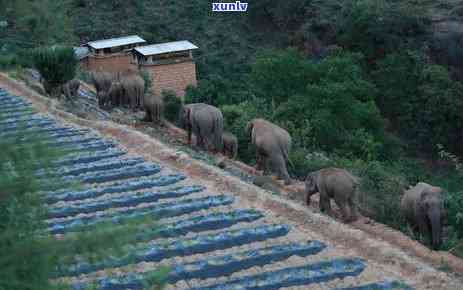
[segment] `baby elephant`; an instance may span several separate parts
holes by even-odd
[[[423,182],[419,182],[415,186],[405,190],[401,202],[401,209],[402,213],[406,218],[408,222],[423,235],[429,234],[433,249],[438,249],[441,244],[441,229],[442,207],[442,203],[441,198],[442,188],[433,186]]]
[[[305,181],[305,192],[307,195],[307,205],[310,205],[310,197],[314,194],[318,192],[320,193],[320,210],[331,216],[332,213],[330,204],[332,197],[341,210],[344,222],[349,222],[355,220],[357,216],[357,212],[354,200],[355,198],[356,189],[359,184],[359,180],[347,171],[343,169],[335,168],[326,168],[308,174],[308,175]],[[350,214],[348,211],[348,206],[350,209]]]
[[[225,132],[222,134],[223,140],[223,151],[222,153],[230,158],[235,159],[238,151],[238,142],[237,137],[233,134],[229,132]]]

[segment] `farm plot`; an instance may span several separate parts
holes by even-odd
[[[37,114],[29,103],[0,88],[0,138],[13,138],[20,129],[22,136],[18,141],[18,146],[36,133],[47,132],[49,137],[46,141],[49,146],[61,148],[68,153],[64,158],[53,164],[54,174],[65,180],[61,188],[50,190],[45,179],[43,191],[49,211],[47,222],[51,234],[62,235],[80,231],[90,231],[100,223],[124,224],[141,217],[152,217],[153,226],[140,228],[134,244],[127,245],[119,256],[108,255],[95,263],[83,260],[74,265],[61,269],[50,278],[65,279],[73,284],[75,289],[83,289],[93,283],[97,289],[113,290],[118,289],[145,289],[149,275],[162,266],[169,266],[166,289],[290,289],[411,289],[402,282],[369,266],[369,262],[358,257],[342,256],[328,244],[317,240],[302,240],[290,224],[280,224],[272,217],[258,209],[240,207],[239,199],[231,192],[214,192],[182,173],[136,156],[131,156],[113,140],[107,140],[88,130],[79,129],[61,124],[52,118]],[[77,189],[71,186],[76,181],[84,186]],[[39,179],[43,172],[37,172]]]

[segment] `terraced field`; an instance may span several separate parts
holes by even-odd
[[[233,192],[214,192],[183,173],[130,154],[114,141],[104,139],[94,132],[65,125],[50,117],[37,114],[28,102],[0,88],[0,138],[9,138],[20,128],[25,129],[24,140],[32,132],[49,132],[49,146],[70,149],[65,158],[54,164],[56,174],[60,175],[65,182],[62,189],[46,193],[46,201],[50,209],[47,223],[52,234],[65,234],[77,231],[89,231],[101,222],[126,223],[137,217],[154,217],[161,226],[139,230],[136,244],[128,245],[120,256],[109,256],[96,263],[81,262],[63,270],[52,278],[65,278],[74,284],[75,289],[83,289],[90,281],[96,281],[100,289],[110,290],[121,289],[142,289],[146,278],[160,266],[170,266],[167,289],[263,289],[411,289],[394,276],[380,267],[358,257],[347,255],[328,244],[318,240],[305,238],[290,224],[280,223],[278,218],[270,212],[248,207]],[[66,186],[75,181],[82,183],[85,187],[77,191]]]

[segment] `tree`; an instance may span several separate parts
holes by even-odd
[[[418,47],[427,36],[427,29],[430,22],[424,9],[425,5],[419,6],[408,1],[359,0],[344,1],[343,7],[339,12],[337,24],[337,40],[344,47],[353,51],[362,52],[366,56],[369,61],[375,61],[384,57],[387,53],[400,50],[406,48]]]
[[[367,159],[377,157],[380,152],[383,133],[383,120],[375,103],[376,93],[376,87],[367,79],[361,64],[360,55],[346,53],[329,57],[318,64],[313,65],[314,69],[305,82],[306,86],[304,92],[292,96],[276,110],[275,120],[288,123],[287,127],[294,128],[291,133],[296,140],[311,140],[316,144],[299,144],[303,146],[311,146],[328,151],[340,151]],[[301,130],[308,127],[310,131]],[[311,138],[307,138],[306,134],[310,134]]]
[[[448,150],[457,154],[463,154],[463,117],[461,113],[463,109],[463,84],[451,80],[448,72],[446,68],[438,65],[429,65],[424,67],[420,74],[419,84],[417,94],[410,97],[410,101],[403,105],[405,113],[403,120],[402,134],[412,141],[420,149],[426,150],[428,152],[434,152],[433,144],[443,144]]]
[[[36,49],[33,54],[33,65],[40,73],[44,82],[44,87],[47,93],[53,96],[58,96],[60,87],[67,82],[73,79],[76,73],[78,62],[77,58],[75,56],[73,48],[69,47],[54,46],[54,47]]]
[[[462,93],[463,85],[457,81],[452,81],[446,68],[442,66],[427,64],[421,55],[414,52],[407,51],[399,54],[391,54],[378,63],[378,68],[374,71],[373,75],[380,92],[378,103],[384,115],[390,119],[394,129],[413,144],[415,148],[422,150],[428,153],[434,153],[433,144],[442,144],[451,151],[459,154],[463,154],[463,149],[461,145],[463,138],[463,119],[459,113],[463,108]]]
[[[11,49],[21,49],[32,48],[40,46],[48,46],[58,44],[71,44],[74,39],[71,23],[68,16],[69,8],[69,1],[39,0],[2,0],[0,3],[2,10],[0,17],[5,17],[9,24],[2,40]]]
[[[409,102],[413,96],[417,95],[421,72],[425,64],[422,56],[414,51],[406,51],[399,53],[393,53],[388,55],[377,63],[377,69],[371,73],[379,92],[377,100],[377,104],[384,116],[390,120],[393,128],[397,129],[401,120],[406,112],[402,106]]]
[[[266,100],[269,102],[273,102],[277,105],[286,101],[290,97],[304,91],[307,85],[310,80],[309,76],[313,68],[312,64],[305,59],[299,52],[294,49],[289,49],[282,51],[270,51],[264,52],[258,55],[255,62],[252,66],[251,71],[251,82],[256,95],[257,96]]]

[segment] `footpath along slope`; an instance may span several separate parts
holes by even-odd
[[[57,166],[60,173],[66,180],[80,180],[86,188],[80,191],[63,190],[49,193],[47,201],[51,209],[48,221],[52,232],[61,234],[89,228],[98,222],[111,219],[123,222],[140,215],[152,215],[160,217],[161,233],[156,239],[148,229],[140,233],[140,242],[133,245],[129,253],[133,259],[128,260],[122,256],[104,259],[95,265],[78,264],[57,275],[75,283],[76,287],[89,281],[98,281],[101,289],[138,289],[146,275],[161,265],[171,266],[173,270],[169,275],[167,289],[365,289],[359,286],[374,284],[380,289],[408,289],[403,283],[414,289],[463,289],[461,282],[449,274],[440,271],[384,241],[373,239],[363,232],[311,211],[301,205],[267,193],[224,172],[165,146],[160,142],[128,127],[109,122],[89,121],[56,109],[55,103],[38,95],[12,80],[0,75],[0,111],[3,115],[0,125],[0,136],[6,137],[17,129],[17,118],[27,119],[32,131],[39,130],[51,133],[50,144],[67,147],[77,152]]]

